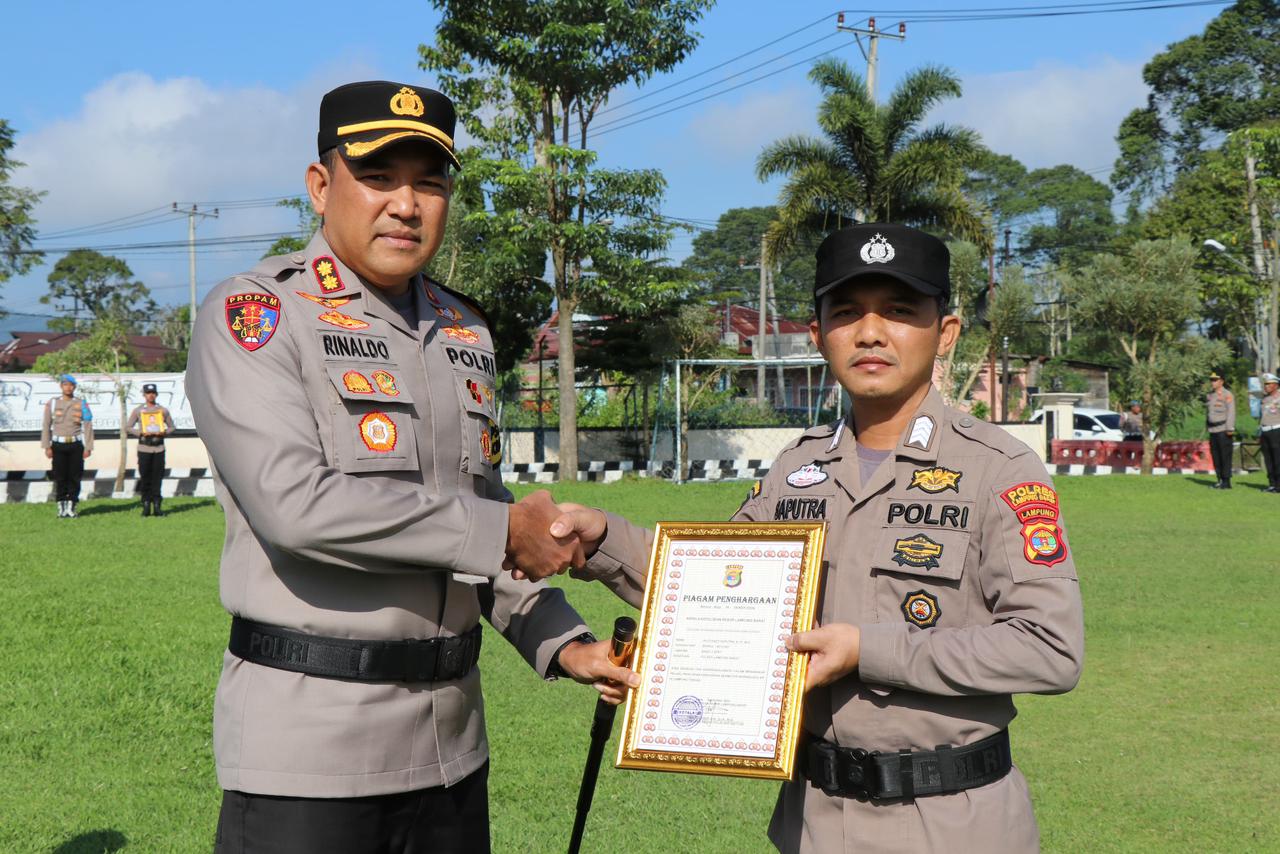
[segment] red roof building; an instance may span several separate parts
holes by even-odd
[[[37,332],[25,332],[13,331],[12,339],[0,348],[0,372],[16,373],[30,370],[38,357],[47,353],[60,351],[73,342],[88,337],[85,333],[41,331]],[[158,336],[142,335],[131,335],[128,341],[138,357],[138,367],[145,368],[156,365],[171,351]]]

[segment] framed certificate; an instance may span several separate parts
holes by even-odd
[[[782,642],[789,634],[811,629],[819,590],[826,523],[658,523],[633,667],[643,683],[628,696],[617,762],[618,768],[675,771],[784,780],[792,776],[799,733],[808,656],[788,653]]]

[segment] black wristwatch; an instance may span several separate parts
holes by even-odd
[[[589,631],[580,634],[568,640],[557,649],[553,656],[550,664],[547,670],[546,679],[550,681],[563,677],[569,677],[568,673],[564,671],[559,662],[560,653],[566,647],[571,644],[579,642],[586,643],[593,643],[597,642],[597,638]]]

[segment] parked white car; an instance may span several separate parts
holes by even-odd
[[[1121,413],[1108,410],[1088,408],[1075,408],[1072,439],[1107,441],[1123,441],[1124,436],[1120,428]],[[1031,423],[1040,423],[1044,416],[1043,409],[1035,411],[1030,419]]]

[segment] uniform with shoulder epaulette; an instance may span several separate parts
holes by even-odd
[[[1280,493],[1280,377],[1272,373],[1267,373],[1262,376],[1264,395],[1261,400],[1259,431],[1259,439],[1269,484],[1263,491],[1271,493]]]
[[[1211,455],[1217,479],[1213,487],[1219,489],[1230,489],[1233,466],[1233,438],[1236,416],[1234,396],[1224,385],[1210,391],[1206,397],[1206,427],[1209,437]],[[1215,381],[1222,382],[1223,378],[1215,372],[1210,375],[1211,383]]]
[[[1012,762],[1007,727],[1016,714],[1013,693],[1063,693],[1074,687],[1081,673],[1084,645],[1082,608],[1076,571],[1058,498],[1043,463],[1030,448],[1000,428],[946,405],[932,386],[893,450],[864,466],[850,419],[810,430],[782,450],[733,517],[735,521],[828,521],[818,624],[850,623],[861,630],[860,664],[855,672],[806,694],[798,775],[781,789],[768,835],[783,852],[1022,852],[1038,850],[1038,831],[1025,778]],[[578,576],[602,581],[625,600],[640,604],[653,534],[609,513],[606,537]],[[818,765],[837,767],[837,751],[857,767],[858,780],[824,778]],[[909,752],[904,783],[900,750]]]

